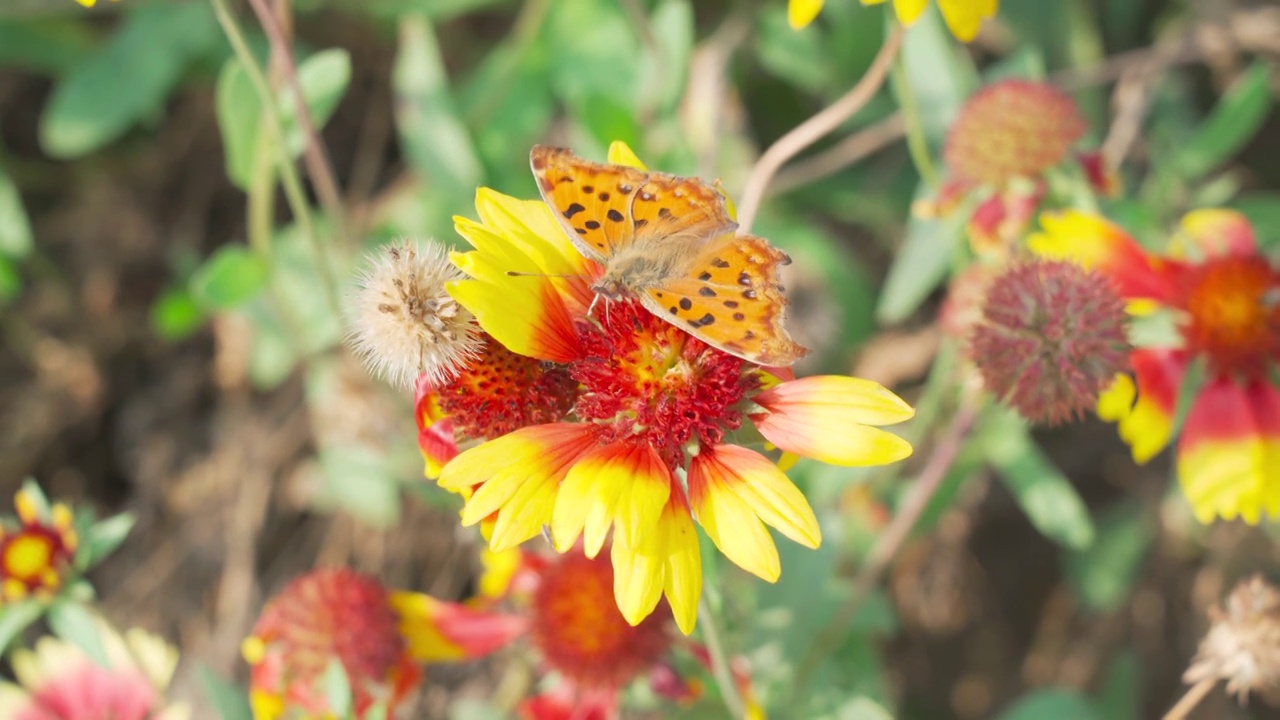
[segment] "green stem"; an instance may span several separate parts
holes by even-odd
[[[712,673],[724,703],[733,718],[745,718],[745,707],[733,677],[728,658],[725,652],[715,620],[704,596],[699,603],[699,623],[707,648],[711,663]]]
[[[908,79],[903,58],[899,56],[891,72],[891,81],[899,101],[901,111],[905,122],[907,146],[913,163],[921,177],[929,187],[936,188],[939,184],[939,174],[933,163],[929,146],[924,130],[923,122],[916,97]]]
[[[300,179],[283,143],[284,129],[277,108],[275,98],[264,74],[248,45],[225,0],[209,0],[237,58],[259,97],[270,133],[267,140],[275,154],[285,195],[301,231],[310,240],[325,295],[333,311],[338,314],[342,312],[336,281],[328,253],[316,230]]]

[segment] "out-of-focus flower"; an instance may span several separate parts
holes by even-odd
[[[1280,592],[1256,575],[1239,583],[1228,596],[1224,605],[1212,607],[1209,611],[1211,627],[1201,642],[1196,655],[1183,677],[1184,682],[1194,684],[1214,678],[1227,681],[1227,689],[1243,703],[1251,692],[1261,693],[1271,703],[1280,697]]]
[[[17,525],[0,524],[0,604],[21,599],[31,595],[44,598],[51,597],[64,584],[78,545],[78,538],[73,526],[73,514],[66,505],[59,503],[49,507],[29,489],[22,489],[15,496],[15,506],[19,521]]]
[[[1280,393],[1269,377],[1280,361],[1280,305],[1272,300],[1280,286],[1280,270],[1257,252],[1252,229],[1244,216],[1228,210],[1198,210],[1186,216],[1168,255],[1151,255],[1123,230],[1098,216],[1073,211],[1042,216],[1043,232],[1028,240],[1032,250],[1048,257],[1070,258],[1111,278],[1129,304],[1129,312],[1147,316],[1162,310],[1175,319],[1177,331],[1172,346],[1139,348],[1130,355],[1133,377],[1121,374],[1101,398],[1096,411],[1102,418],[1118,422],[1121,437],[1130,445],[1135,461],[1144,463],[1171,442],[1179,392],[1192,362],[1203,362],[1206,379],[1189,406],[1177,445],[1178,478],[1198,519],[1205,523],[1219,517],[1257,523],[1263,513],[1280,515]]]
[[[16,720],[183,720],[191,715],[187,706],[166,704],[163,693],[171,678],[178,660],[177,651],[162,640],[139,629],[131,629],[122,637],[100,619],[95,625],[109,662],[104,668],[76,646],[58,638],[47,636],[38,640],[32,650],[19,649],[12,655],[12,667],[18,684],[0,682],[0,717]]]
[[[1023,235],[1046,193],[1045,173],[1072,158],[1081,163],[1087,179],[1100,182],[1107,180],[1100,161],[1091,156],[1075,156],[1071,149],[1084,134],[1087,126],[1071,97],[1048,84],[1024,79],[1005,79],[988,86],[969,98],[949,130],[944,150],[949,176],[935,199],[919,202],[914,211],[925,216],[950,214],[971,197],[978,203],[968,221],[969,237],[975,249],[983,253],[1008,251]]]
[[[579,388],[573,402],[574,421],[526,426],[463,452],[442,468],[439,483],[451,491],[474,491],[463,510],[463,523],[470,525],[495,515],[490,545],[496,552],[513,547],[549,528],[556,547],[562,553],[582,539],[588,557],[600,553],[611,529],[615,600],[629,622],[638,624],[667,596],[679,628],[692,631],[702,581],[695,517],[716,545],[735,563],[772,583],[780,576],[780,562],[766,524],[799,543],[815,548],[821,539],[816,517],[801,493],[771,459],[728,440],[728,433],[747,430],[745,420],[766,440],[782,450],[839,465],[871,465],[899,461],[911,452],[905,440],[872,426],[902,422],[914,413],[905,402],[875,382],[831,376],[779,381],[790,372],[765,370],[709,346],[630,301],[607,303],[598,322],[586,314],[594,297],[589,285],[603,270],[577,252],[545,203],[519,200],[482,188],[476,196],[480,222],[457,218],[457,229],[477,250],[453,257],[468,279],[450,284],[450,291],[492,337],[514,353],[562,365]],[[613,158],[631,154],[624,146],[617,146]]]
[[[480,345],[479,334],[470,313],[446,293],[444,284],[461,276],[448,261],[443,247],[435,243],[399,243],[379,249],[360,279],[358,290],[352,298],[350,341],[353,349],[372,373],[397,386],[410,387],[419,376],[426,375],[432,383],[442,383],[451,379],[475,357]]]
[[[938,5],[947,26],[955,37],[964,42],[971,41],[977,34],[983,20],[993,17],[998,9],[998,0],[939,0]],[[823,7],[825,0],[789,0],[788,17],[791,26],[796,29],[804,28],[815,19]],[[919,18],[928,5],[928,0],[893,0],[894,9],[899,20],[903,25],[910,26]],[[881,4],[887,0],[861,0],[864,5]]]
[[[486,616],[491,620],[490,636],[507,638],[505,645],[522,634],[536,652],[543,669],[559,678],[560,682],[521,703],[519,714],[524,720],[609,719],[617,717],[620,690],[644,676],[656,692],[678,702],[691,702],[701,693],[696,681],[680,677],[669,660],[673,646],[678,643],[704,664],[710,663],[704,648],[686,640],[678,641],[671,625],[671,614],[665,604],[634,626],[624,618],[613,599],[614,570],[604,557],[588,558],[577,551],[549,558],[514,549],[499,553],[486,553],[487,570],[481,582],[482,593],[467,604],[445,603],[423,595],[403,596],[402,602],[420,606],[433,605],[434,613],[415,612],[428,626],[412,630],[414,635],[443,637],[457,634],[455,618],[460,613],[472,618],[474,627],[483,629]],[[479,657],[496,649],[498,645],[472,646],[465,657]],[[751,689],[744,667],[735,671],[742,689]],[[456,653],[444,652],[436,660],[459,660]],[[502,605],[514,608],[515,615],[499,612]]]
[[[80,4],[85,7],[95,7],[97,0],[75,0]],[[119,0],[111,0],[111,2],[116,2]]]
[[[341,661],[351,685],[355,712],[360,718],[377,702],[390,713],[421,680],[421,673],[409,653],[408,644],[400,631],[401,618],[393,608],[389,594],[376,580],[347,569],[321,569],[295,579],[267,603],[251,634],[242,644],[242,654],[251,667],[250,698],[256,720],[287,717],[286,712],[300,710],[312,717],[331,712],[323,683],[325,673],[332,660]]]
[[[1070,421],[1096,405],[1099,396],[1127,366],[1128,345],[1124,303],[1108,278],[1067,261],[1034,260],[1015,264],[989,283],[981,320],[970,333],[969,354],[989,390],[1032,422],[1055,424]]]

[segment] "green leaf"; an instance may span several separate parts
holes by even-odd
[[[837,709],[835,714],[836,720],[894,720],[894,716],[884,707],[870,698],[863,696],[857,696]]]
[[[241,688],[219,676],[206,666],[200,665],[198,671],[199,678],[211,706],[222,720],[253,720],[253,714],[247,699],[247,693]]]
[[[1137,578],[1144,558],[1152,542],[1152,532],[1143,518],[1141,508],[1130,504],[1122,504],[1109,509],[1099,518],[1095,543],[1083,551],[1069,552],[1066,557],[1065,572],[1068,582],[1084,605],[1096,611],[1107,612],[1119,608],[1128,596]]]
[[[154,332],[164,339],[174,341],[186,338],[203,325],[206,317],[200,306],[187,288],[175,287],[167,290],[153,303],[150,313],[150,323]]]
[[[980,446],[1032,524],[1045,536],[1064,547],[1076,550],[1087,548],[1094,540],[1095,532],[1086,506],[1070,482],[1044,454],[1035,442],[1026,423],[1015,412],[1002,408],[993,408],[988,414],[980,436]]]
[[[1269,114],[1272,106],[1269,85],[1269,72],[1265,62],[1259,60],[1243,74],[1224,95],[1205,122],[1198,128],[1189,141],[1180,148],[1175,157],[1175,166],[1190,180],[1197,179],[1238,153],[1258,131]]]
[[[901,61],[905,69],[905,77],[910,88],[925,135],[934,149],[940,148],[947,131],[963,103],[979,84],[977,71],[969,54],[962,45],[956,43],[946,28],[936,7],[931,3],[929,9],[905,36],[901,53]]]
[[[46,608],[44,603],[33,598],[29,598],[0,606],[0,654],[4,651],[14,639],[20,635],[44,614]]]
[[[909,219],[902,244],[895,257],[881,292],[876,309],[876,318],[880,323],[889,324],[901,322],[911,315],[920,305],[947,277],[958,247],[963,241],[968,218],[972,210],[972,203],[965,203],[941,219],[930,219],[913,216]],[[933,191],[922,182],[916,194],[917,200],[932,197]]]
[[[304,103],[318,132],[324,126],[339,104],[350,82],[352,69],[350,55],[344,48],[332,48],[315,53],[301,62],[298,67],[298,83],[301,87]],[[286,147],[291,157],[298,157],[305,148],[307,137],[297,117],[297,104],[291,92],[287,89],[280,93],[278,100],[281,124],[284,128]]]
[[[94,33],[89,29],[89,24],[76,19],[57,18],[46,20],[24,19],[0,19],[0,66],[19,68],[42,74],[59,75],[81,63],[83,59],[92,49]]]
[[[390,527],[400,516],[400,488],[384,452],[367,446],[353,444],[325,448],[320,451],[319,458],[322,476],[315,500],[317,506],[328,510],[342,510],[375,527]]]
[[[82,603],[65,599],[61,599],[54,602],[49,608],[47,618],[50,628],[56,635],[80,648],[93,661],[103,667],[109,667],[110,663],[100,632],[99,625],[92,611]]]
[[[618,104],[634,109],[638,99],[639,62],[642,52],[633,23],[619,3],[590,0],[555,0],[547,20],[551,54],[552,83],[555,93],[573,106],[580,107],[591,97],[610,97]]]
[[[31,227],[17,188],[6,172],[0,167],[0,256],[20,258],[29,254],[33,245],[33,236]]]
[[[263,289],[269,279],[269,270],[265,262],[258,256],[242,246],[230,245],[218,249],[192,276],[190,286],[192,296],[204,307],[217,310],[233,309],[249,301]]]
[[[1072,690],[1060,689],[1044,689],[1025,695],[999,716],[999,720],[1104,720],[1104,717],[1090,699]]]
[[[82,538],[76,557],[77,567],[83,571],[92,568],[116,550],[124,542],[135,523],[135,518],[130,514],[122,513],[92,525]]]
[[[449,89],[441,51],[433,28],[423,15],[408,15],[400,21],[399,48],[392,74],[396,124],[406,158],[412,166],[430,180],[432,192],[456,198],[459,205],[469,202],[476,187],[483,181],[484,173],[468,130],[459,117]]]
[[[210,48],[221,37],[209,4],[204,3],[144,4],[128,14],[122,26],[102,48],[85,56],[57,85],[40,119],[39,137],[42,148],[53,157],[67,159],[82,156],[116,139],[144,118],[161,113],[166,99],[177,83],[190,60]]]
[[[759,12],[757,50],[760,63],[771,74],[811,94],[823,95],[835,85],[834,70],[828,60],[821,36],[821,27],[816,25],[808,28],[803,32],[797,32],[788,25],[785,6],[779,4],[768,4]]]
[[[220,71],[215,90],[215,110],[224,149],[224,160],[228,177],[241,189],[247,189],[256,151],[257,138],[262,111],[262,105],[246,70],[236,58],[229,58]]]
[[[15,299],[22,288],[22,281],[18,269],[12,260],[0,254],[0,307]]]
[[[638,68],[638,84],[642,107],[654,108],[660,113],[669,112],[676,106],[682,95],[688,75],[688,67],[695,38],[695,32],[693,8],[689,0],[663,0],[652,14],[650,21],[657,52],[646,49]]]
[[[352,711],[353,694],[348,675],[340,659],[334,656],[327,665],[321,681],[329,711],[337,717],[346,718]]]
[[[223,66],[217,82],[215,109],[223,142],[226,167],[229,178],[241,189],[247,188],[255,160],[260,153],[271,151],[264,138],[258,138],[263,122],[263,105],[247,71],[236,58],[229,58]],[[298,68],[298,80],[305,104],[317,129],[322,128],[336,109],[350,82],[351,64],[349,53],[343,49],[329,49],[314,54],[301,62]],[[297,117],[297,106],[291,91],[283,89],[275,99],[277,116],[281,125],[286,150],[290,158],[297,158],[305,149],[307,137]]]

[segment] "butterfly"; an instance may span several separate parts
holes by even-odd
[[[542,196],[580,253],[603,266],[604,272],[591,286],[596,295],[611,300],[638,299],[649,312],[724,352],[763,366],[789,366],[808,352],[791,339],[784,326],[786,300],[777,270],[791,259],[761,237],[736,233],[737,223],[729,216],[722,194],[699,180],[584,160],[567,149],[538,145],[531,150],[530,163]]]

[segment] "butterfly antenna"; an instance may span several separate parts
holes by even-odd
[[[575,274],[554,274],[534,273],[509,270],[505,272],[507,276],[516,277],[558,278],[588,280],[586,276]]]

